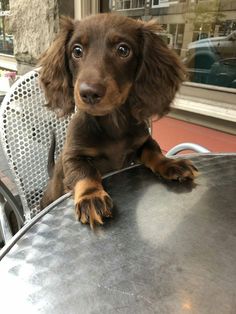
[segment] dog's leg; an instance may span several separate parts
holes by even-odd
[[[150,168],[153,172],[161,175],[164,179],[171,180],[177,180],[181,182],[187,180],[193,180],[197,174],[197,170],[190,160],[186,159],[176,159],[168,158],[163,155],[159,146],[150,136],[140,150],[139,157],[140,155],[140,160],[146,167]]]
[[[52,176],[48,183],[44,193],[40,202],[40,208],[43,209],[61,196],[65,193],[63,182],[62,173],[63,175],[62,168],[61,159],[60,156],[53,170]]]
[[[90,224],[91,228],[93,228],[95,223],[103,224],[103,217],[112,217],[111,210],[112,206],[113,206],[111,198],[103,188],[101,181],[102,181],[101,177],[98,171],[91,164],[91,163],[85,160],[79,160],[78,158],[74,160],[71,159],[64,162],[64,167],[65,175],[64,184],[68,189],[73,190],[75,209],[75,213],[76,217],[80,222],[85,224],[88,223]]]

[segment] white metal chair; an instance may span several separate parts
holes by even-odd
[[[210,153],[210,151],[206,148],[198,144],[192,143],[182,143],[175,146],[168,151],[166,155],[168,157],[173,156],[183,151],[189,150],[198,153]]]
[[[1,142],[18,190],[23,209],[23,217],[19,217],[19,210],[16,209],[17,205],[9,190],[1,183],[0,190],[1,194],[0,203],[1,207],[0,216],[0,231],[4,234],[6,220],[4,218],[6,204],[10,204],[17,217],[19,223],[26,223],[40,211],[39,206],[41,196],[48,179],[47,165],[48,153],[52,139],[52,133],[56,138],[56,157],[62,149],[64,142],[67,127],[71,117],[58,118],[54,112],[48,110],[45,106],[46,102],[43,91],[40,86],[37,70],[33,70],[23,76],[13,85],[1,104],[0,113],[0,132]]]

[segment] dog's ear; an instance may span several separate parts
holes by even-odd
[[[68,17],[62,17],[60,21],[60,31],[54,41],[45,53],[41,57],[39,61],[40,71],[40,80],[44,89],[47,102],[47,108],[57,111],[58,115],[62,116],[73,112],[74,108],[74,102],[72,81],[72,77],[70,73],[69,68],[67,57],[66,47],[69,40],[73,32],[74,28],[74,24],[73,20]]]
[[[174,52],[170,50],[158,34],[160,31],[160,25],[155,21],[152,20],[148,22],[141,22],[141,37],[142,35],[141,48],[142,54],[139,67],[134,85],[133,93],[131,95],[134,97],[133,114],[138,120],[150,118],[151,116],[156,115],[160,117],[167,113],[170,109],[170,105],[186,74],[185,69],[178,57]]]

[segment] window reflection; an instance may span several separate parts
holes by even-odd
[[[9,1],[7,0],[0,0],[0,53],[7,54],[13,54],[13,36],[9,31],[9,22],[8,17],[10,13],[9,6]]]
[[[143,8],[145,3],[145,0],[122,0],[124,1],[117,0],[119,1],[115,1],[115,6],[116,10],[125,10],[132,9]]]
[[[188,69],[189,75],[189,80],[193,82],[221,86],[225,87],[236,88],[236,0],[161,0],[127,1],[112,1],[112,10],[118,10],[122,14],[129,15],[134,18],[149,19],[156,16],[163,27],[162,37],[171,49],[173,49],[182,59]],[[139,9],[143,7],[143,11]]]

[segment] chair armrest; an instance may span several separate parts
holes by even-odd
[[[210,153],[210,151],[206,148],[197,144],[191,143],[183,143],[178,145],[177,145],[168,151],[166,155],[167,157],[175,155],[180,152],[186,150],[190,150],[199,153]]]

